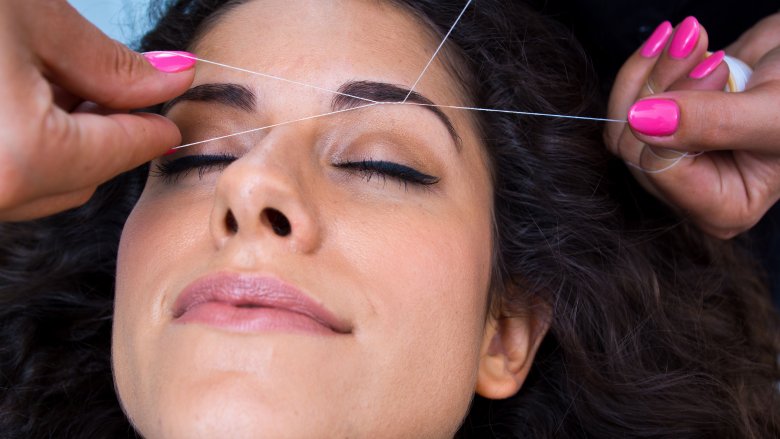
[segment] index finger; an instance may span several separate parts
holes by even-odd
[[[173,67],[170,58],[162,70],[153,66],[148,59],[107,36],[83,17],[65,1],[40,0],[36,1],[24,1],[24,7],[34,9],[27,14],[21,14],[22,18],[35,17],[24,24],[32,37],[30,44],[45,77],[71,93],[85,100],[96,102],[109,108],[120,109],[140,108],[161,103],[183,93],[190,85],[194,77],[194,60],[182,57],[175,60],[179,63]]]

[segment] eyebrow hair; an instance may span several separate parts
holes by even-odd
[[[189,89],[181,95],[167,102],[162,108],[161,113],[165,114],[175,105],[181,102],[189,101],[194,102],[215,102],[242,110],[246,112],[253,112],[256,108],[256,95],[248,86],[231,83],[210,83],[196,86]]]
[[[417,104],[433,113],[443,122],[455,143],[457,150],[460,151],[462,142],[449,117],[429,99],[416,91],[411,91],[403,87],[387,83],[370,81],[350,81],[342,85],[338,90],[339,94],[333,97],[331,105],[333,111],[345,110],[367,104],[368,102],[359,98],[381,103],[401,103],[405,102]]]
[[[345,83],[339,88],[338,93],[331,102],[332,111],[345,110],[363,105],[370,101],[381,103],[401,103],[406,102],[419,105],[435,114],[446,127],[454,142],[458,153],[461,149],[462,142],[451,121],[431,100],[419,93],[399,86],[388,83],[369,81],[350,81]],[[165,115],[172,107],[182,102],[215,102],[247,112],[255,111],[257,106],[257,98],[255,92],[246,85],[231,83],[208,83],[192,87],[181,95],[167,102],[161,109],[161,114]]]

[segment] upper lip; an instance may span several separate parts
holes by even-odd
[[[304,315],[337,333],[344,334],[350,333],[352,329],[349,323],[339,318],[322,305],[293,286],[277,278],[268,276],[259,276],[235,273],[218,273],[199,278],[187,286],[179,295],[174,304],[173,311],[173,317],[178,318],[197,305],[210,302],[218,302],[230,304],[236,306],[254,306],[281,309]]]

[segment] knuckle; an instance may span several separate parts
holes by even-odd
[[[727,146],[733,135],[741,130],[739,124],[741,115],[737,114],[735,109],[727,106],[722,106],[716,109],[708,108],[704,106],[696,106],[691,110],[689,109],[690,119],[682,122],[689,127],[686,132],[696,134],[688,138],[690,146],[706,150],[716,147]]]
[[[125,47],[117,41],[113,41],[110,47],[111,54],[107,58],[112,63],[108,66],[109,80],[119,86],[114,89],[115,94],[102,103],[106,106],[111,107],[123,98],[122,92],[126,87],[123,86],[132,84],[134,80],[142,75],[144,67],[136,54]]]
[[[35,136],[37,153],[43,155],[52,155],[61,156],[65,153],[72,150],[71,145],[80,145],[80,131],[77,124],[68,116],[53,109],[42,118],[40,134]]]

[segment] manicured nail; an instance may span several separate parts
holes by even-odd
[[[171,155],[177,152],[177,148],[173,148],[169,150],[162,156],[166,157]]]
[[[722,63],[725,56],[725,51],[717,51],[706,58],[697,65],[689,74],[689,78],[696,79],[702,79],[710,74]]]
[[[156,52],[148,52],[143,54],[146,59],[158,70],[167,73],[177,73],[188,70],[194,67],[196,63],[195,56],[189,52],[173,51],[158,51]]]
[[[667,99],[647,99],[639,101],[632,106],[628,113],[628,121],[631,127],[638,132],[650,136],[668,136],[675,133],[678,127],[680,113],[679,108],[675,101]]]
[[[700,31],[700,25],[696,18],[689,16],[680,23],[675,33],[669,48],[669,54],[672,58],[681,59],[687,57],[693,50],[697,44]]]
[[[653,58],[662,52],[667,42],[673,31],[673,27],[669,21],[665,21],[659,25],[645,43],[640,53],[644,58]]]

